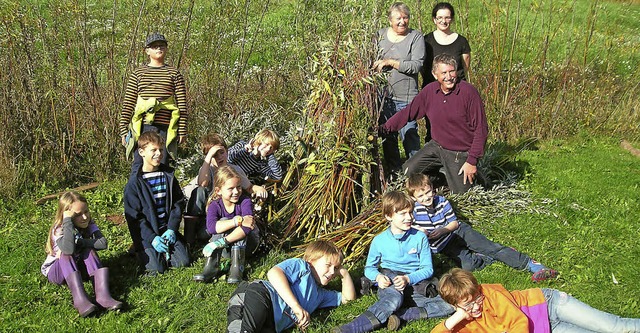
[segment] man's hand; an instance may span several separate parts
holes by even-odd
[[[389,287],[392,283],[390,279],[386,276],[382,274],[378,274],[378,275],[376,278],[376,282],[378,283],[378,287],[381,289],[383,289]]]
[[[395,289],[399,291],[403,291],[407,284],[408,286],[409,282],[409,278],[405,275],[396,275],[398,276],[394,277],[393,282]]]
[[[467,162],[465,162],[459,171],[458,175],[464,174],[463,179],[463,184],[467,184],[467,179],[469,184],[471,184],[474,182],[475,176],[477,172],[477,167],[474,165],[472,165]]]

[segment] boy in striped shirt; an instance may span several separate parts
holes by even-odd
[[[536,282],[556,278],[558,272],[545,266],[529,257],[529,256],[514,249],[489,240],[466,223],[458,221],[451,205],[444,197],[435,195],[429,176],[422,174],[412,174],[407,181],[407,192],[415,202],[413,212],[414,218],[413,227],[424,232],[428,237],[432,253],[441,253],[453,259],[464,269],[469,271],[480,270],[494,261],[498,260],[515,269],[521,270],[528,269],[532,274],[531,281]]]
[[[177,151],[177,144],[186,142],[187,128],[187,107],[185,82],[181,73],[174,67],[166,64],[165,61],[168,45],[164,35],[155,32],[146,37],[145,51],[149,58],[149,63],[138,68],[130,75],[124,97],[119,125],[119,132],[122,139],[122,143],[127,149],[127,158],[133,154],[134,161],[132,167],[132,171],[137,169],[142,162],[135,148],[135,142],[142,133],[151,130],[157,131],[165,141],[168,153],[163,154],[163,164],[167,164],[169,157],[175,158]]]
[[[247,143],[246,141],[242,140],[233,145],[228,152],[228,162],[238,166],[252,179],[257,178],[262,181],[272,181],[277,182],[281,180],[283,176],[283,172],[279,163],[274,154],[279,147],[280,143],[277,133],[268,129],[263,129],[255,135],[253,139]]]
[[[124,195],[125,215],[136,253],[141,265],[145,266],[146,271],[151,275],[164,272],[168,266],[177,267],[182,267],[189,264],[188,253],[179,231],[184,203],[184,199],[182,191],[177,180],[174,176],[173,169],[161,163],[164,150],[164,140],[156,131],[147,131],[140,136],[138,142],[138,151],[142,160],[142,164],[138,169],[134,170],[125,188]]]

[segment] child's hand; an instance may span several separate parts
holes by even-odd
[[[270,155],[274,152],[273,148],[270,144],[262,143],[257,148],[258,153],[260,157],[265,158],[269,155]]]
[[[340,278],[344,278],[351,275],[349,273],[348,271],[345,267],[341,266],[338,272],[338,274],[342,277]]]
[[[435,229],[434,230],[427,234],[428,235],[428,239],[437,239],[443,236],[444,236],[450,232],[449,230],[443,227]]]
[[[300,306],[292,310],[294,314],[297,319],[296,325],[302,329],[302,330],[306,330],[310,322],[310,314]]]
[[[263,186],[253,185],[252,188],[253,194],[258,198],[263,200],[267,199],[268,195],[268,191]]]
[[[392,282],[391,281],[388,277],[382,274],[378,274],[378,276],[376,277],[376,281],[378,284],[378,286],[381,290],[390,286]]]
[[[255,227],[254,221],[254,217],[249,215],[247,216],[243,216],[242,226],[245,227],[247,227],[253,230]]]
[[[393,282],[395,289],[399,291],[403,291],[407,284],[408,286],[409,282],[409,278],[405,275],[398,275],[393,278]]]
[[[208,152],[206,157],[205,158],[205,162],[206,162],[214,166],[219,167],[215,157],[218,152],[225,149],[222,145],[216,145],[212,147],[211,147]]]
[[[76,216],[75,212],[74,212],[70,210],[65,210],[63,213],[63,218],[74,218]]]

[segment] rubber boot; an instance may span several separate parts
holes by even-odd
[[[391,331],[395,331],[399,329],[403,322],[409,322],[422,319],[428,319],[428,314],[425,308],[419,307],[410,307],[408,308],[404,308],[399,310],[387,320],[387,329]]]
[[[194,247],[196,240],[196,230],[198,223],[202,217],[198,216],[185,215],[183,219],[184,219],[184,234],[186,243],[190,247]]]
[[[380,322],[371,311],[366,311],[357,317],[349,323],[339,327],[333,328],[331,332],[334,333],[359,333],[370,332],[382,326]]]
[[[219,267],[220,265],[221,249],[216,249],[218,250],[213,251],[212,255],[206,258],[206,259],[203,271],[201,274],[194,275],[193,279],[197,282],[207,283],[211,281],[219,275],[220,269]]]
[[[95,271],[93,278],[94,278],[94,286],[96,301],[99,305],[105,309],[110,310],[117,310],[122,308],[123,303],[112,298],[110,294],[108,281],[109,273],[108,268],[104,267]]]
[[[67,285],[71,292],[73,299],[74,306],[79,313],[81,317],[85,317],[89,315],[98,309],[97,306],[90,301],[85,291],[82,280],[81,275],[79,271],[74,271],[65,278]]]
[[[234,245],[231,249],[231,265],[227,279],[227,283],[238,283],[242,281],[243,277],[244,268],[245,262],[245,246],[240,246]]]

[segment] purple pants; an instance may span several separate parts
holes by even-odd
[[[47,276],[48,280],[54,284],[61,285],[65,282],[65,278],[70,274],[84,267],[87,273],[90,277],[93,276],[94,272],[102,267],[97,253],[92,249],[87,249],[78,254],[70,255],[61,254],[60,258],[51,265]]]

